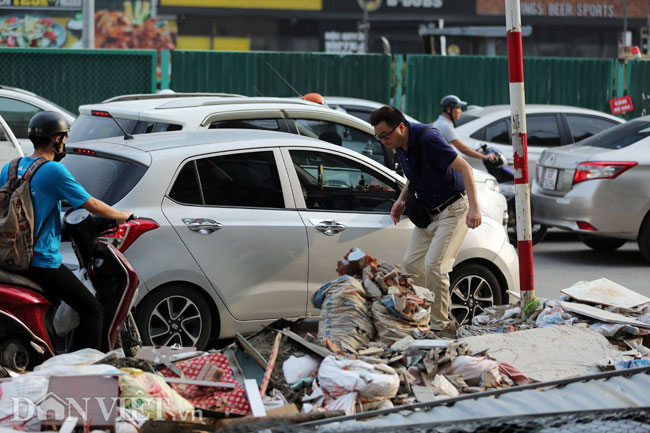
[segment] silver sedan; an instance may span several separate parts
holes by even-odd
[[[539,159],[532,189],[532,197],[535,222],[576,232],[587,246],[597,250],[614,250],[629,240],[637,240],[641,254],[650,262],[650,116],[645,116],[614,127],[577,143],[544,151]]]

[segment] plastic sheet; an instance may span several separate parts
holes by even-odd
[[[285,379],[288,384],[291,385],[300,381],[303,379],[316,376],[320,365],[320,361],[308,354],[301,357],[297,357],[292,355],[284,362],[282,367]]]

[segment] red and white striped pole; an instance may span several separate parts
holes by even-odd
[[[534,280],[529,182],[527,148],[523,63],[520,8],[520,0],[505,0],[509,75],[509,87],[512,129],[512,142],[514,154],[516,223],[517,231],[521,298],[520,305],[522,309],[534,300]]]

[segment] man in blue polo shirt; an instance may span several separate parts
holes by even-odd
[[[376,136],[389,149],[395,150],[408,180],[391,210],[391,217],[396,225],[404,212],[410,182],[414,180],[418,201],[426,206],[432,221],[426,228],[415,227],[403,260],[404,272],[416,275],[414,283],[427,288],[436,295],[431,313],[431,329],[440,330],[447,328],[451,322],[448,313],[450,300],[449,285],[449,274],[468,229],[478,227],[481,223],[481,216],[471,167],[446,141],[437,129],[425,129],[426,125],[408,122],[400,111],[391,106],[384,106],[373,112],[370,117]],[[414,179],[418,157],[419,167],[418,179]]]
[[[39,236],[35,242],[32,262],[23,275],[41,286],[46,293],[64,301],[79,314],[80,323],[75,332],[74,349],[87,348],[100,349],[103,318],[103,306],[78,278],[62,263],[62,257],[59,250],[61,238],[61,226],[60,222],[61,200],[66,199],[72,207],[82,207],[95,214],[107,218],[116,220],[119,225],[130,217],[130,212],[117,210],[87,193],[60,161],[65,155],[65,146],[69,125],[63,116],[53,111],[43,111],[32,117],[29,124],[28,135],[34,146],[34,153],[28,157],[20,158],[17,173],[21,177],[32,163],[42,157],[49,160],[36,171],[30,183],[34,213],[34,237]],[[8,178],[8,162],[0,173],[0,185],[4,185]]]

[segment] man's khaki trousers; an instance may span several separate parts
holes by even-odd
[[[468,200],[465,196],[450,205],[438,214],[432,216],[432,222],[424,229],[415,227],[409,242],[403,261],[404,272],[414,275],[414,283],[419,286],[426,287],[434,294],[435,298],[431,313],[431,323],[432,329],[439,330],[447,326],[450,321],[448,315],[450,300],[449,284],[450,286],[449,273],[452,269],[458,252],[463,242],[467,232],[466,217],[468,210]]]

